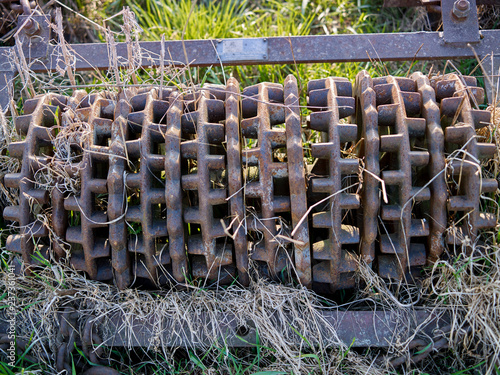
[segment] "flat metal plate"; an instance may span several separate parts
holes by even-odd
[[[50,21],[48,17],[41,15],[34,15],[28,16],[24,15],[20,15],[18,19],[18,25],[22,25],[29,19],[33,20],[38,26],[38,30],[33,36],[26,35],[24,28],[21,30],[20,37],[25,57],[29,59],[38,59],[47,57],[51,32],[49,25]]]
[[[198,347],[210,344],[215,336],[219,341],[233,347],[253,347],[260,341],[253,321],[247,321],[243,327],[235,315],[219,312],[215,320],[203,312],[198,315],[196,324],[186,324],[156,317],[145,319],[138,317],[127,317],[120,311],[100,323],[99,331],[103,333],[102,338],[104,347],[149,347],[156,340],[167,346],[181,346]],[[374,311],[342,311],[338,310],[322,311],[317,336],[308,338],[311,345],[328,344],[334,340],[330,334],[335,331],[338,339],[348,346],[357,347],[375,347],[384,348],[390,346],[391,338],[398,337],[402,342],[415,333],[429,337],[434,337],[434,331],[449,324],[450,316],[423,309],[420,310],[394,312]],[[292,317],[273,315],[268,317],[275,326],[279,327],[291,341],[289,345],[300,345],[304,340],[293,328],[295,323]]]
[[[476,0],[469,0],[470,4],[470,11],[466,19],[457,19],[453,14],[453,7],[456,0],[442,0],[441,4],[442,10],[443,32],[444,41],[447,43],[458,43],[462,44],[479,42],[480,38]]]
[[[268,44],[266,38],[250,38],[246,39],[233,39],[217,40],[217,52],[221,62],[226,63],[230,62],[253,61],[266,60],[268,55]]]

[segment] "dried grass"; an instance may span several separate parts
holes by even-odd
[[[483,373],[493,373],[500,363],[500,248],[496,245],[474,244],[472,253],[468,255],[465,247],[455,256],[437,261],[434,265],[429,277],[424,280],[422,286],[423,303],[432,304],[439,307],[444,307],[453,314],[452,325],[450,336],[450,346],[454,352],[454,367],[459,368],[466,368],[470,361],[485,362]],[[471,333],[465,336],[457,333],[464,330]]]
[[[40,272],[36,278],[17,277],[18,308],[25,308],[16,318],[20,325],[18,336],[29,341],[33,337],[31,354],[53,366],[53,355],[57,350],[58,344],[57,333],[58,329],[57,314],[67,304],[77,306],[81,316],[80,331],[89,319],[105,324],[118,312],[127,318],[117,329],[123,337],[132,338],[134,334],[129,323],[139,320],[154,322],[149,352],[141,355],[154,357],[156,353],[167,359],[171,359],[178,348],[183,347],[204,356],[204,363],[216,365],[219,371],[231,371],[234,365],[231,361],[220,361],[220,352],[231,353],[230,349],[216,338],[219,333],[212,322],[221,322],[221,316],[228,314],[236,319],[239,326],[244,327],[251,323],[258,333],[262,362],[258,364],[262,369],[292,371],[296,373],[350,373],[354,374],[383,373],[381,369],[365,357],[348,350],[347,346],[339,340],[333,327],[325,331],[320,329],[323,319],[320,312],[325,309],[323,299],[306,289],[289,287],[262,281],[253,282],[248,289],[231,286],[223,290],[209,290],[188,286],[186,291],[164,291],[153,293],[137,290],[119,291],[113,286],[87,280],[73,270],[57,265]],[[289,345],[296,340],[293,331],[284,330],[274,323],[276,318],[290,324],[304,338],[300,345]],[[101,336],[104,341],[103,347],[112,343],[112,339],[105,330]],[[173,347],[168,347],[161,342],[171,342]],[[105,348],[104,360],[111,350]],[[131,346],[124,351],[138,351]],[[198,344],[195,349],[189,342]]]

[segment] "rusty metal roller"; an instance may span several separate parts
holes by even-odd
[[[115,283],[121,289],[134,285],[153,287],[183,283],[192,278],[212,283],[232,283],[236,277],[242,285],[249,285],[251,262],[259,276],[289,282],[292,278],[309,288],[328,293],[355,286],[354,275],[361,260],[373,267],[382,277],[401,281],[418,267],[436,261],[444,250],[445,240],[452,245],[475,244],[481,230],[496,227],[496,218],[481,200],[481,194],[497,192],[497,180],[481,177],[479,161],[491,158],[497,150],[494,144],[482,143],[476,132],[490,123],[490,113],[475,109],[485,96],[473,78],[451,75],[430,79],[418,72],[407,78],[385,77],[372,79],[365,71],[357,75],[353,97],[351,82],[343,78],[318,79],[308,83],[309,128],[320,133],[311,147],[315,166],[305,168],[298,86],[295,78],[289,75],[283,84],[261,83],[241,90],[233,77],[224,85],[187,88],[151,88],[89,94],[78,90],[70,97],[46,93],[24,102],[24,114],[15,118],[16,129],[24,139],[9,146],[10,155],[23,161],[20,173],[5,175],[5,187],[18,189],[19,205],[5,208],[3,218],[14,223],[6,248],[21,255],[28,268],[37,265],[36,252],[50,261],[68,257],[71,265],[92,279]],[[71,178],[81,183],[78,196],[66,186]]]
[[[426,143],[429,154],[429,160],[427,172],[427,178],[430,190],[430,205],[428,210],[429,222],[429,235],[427,243],[427,262],[432,263],[438,260],[444,250],[443,239],[443,235],[446,229],[447,223],[446,201],[448,196],[445,175],[444,134],[440,119],[440,110],[436,100],[436,95],[431,85],[428,77],[417,71],[410,77],[416,81],[418,91],[422,98],[422,115],[426,122]]]
[[[415,80],[390,76],[373,79],[373,87],[376,94],[380,140],[380,161],[381,177],[387,190],[388,202],[381,203],[380,212],[381,218],[378,263],[378,271],[381,277],[402,280],[412,267],[425,265],[426,261],[426,249],[424,243],[415,241],[414,239],[429,236],[429,228],[428,221],[418,210],[418,202],[430,200],[430,187],[415,186],[416,175],[414,171],[427,166],[429,159],[428,151],[423,151],[426,126],[426,120],[418,117],[421,111],[421,94],[417,90]]]
[[[493,228],[497,225],[496,216],[481,209],[481,194],[497,192],[498,182],[494,179],[482,178],[480,161],[492,158],[498,150],[495,144],[480,142],[481,137],[476,134],[476,130],[484,128],[491,123],[491,113],[488,111],[476,109],[484,100],[484,92],[482,88],[477,87],[476,79],[472,77],[466,77],[450,74],[432,80],[440,106],[442,118],[442,124],[445,128],[445,140],[449,152],[454,152],[454,157],[450,161],[447,170],[450,175],[450,180],[458,182],[449,184],[450,195],[447,203],[447,207],[453,219],[446,236],[447,242],[452,245],[460,245],[465,244],[470,249],[472,244],[476,243],[479,230]]]
[[[250,240],[250,256],[256,263],[260,272],[263,276],[275,279],[281,278],[286,274],[293,275],[291,268],[296,270],[301,281],[306,285],[311,285],[309,258],[309,242],[306,225],[300,225],[290,243],[291,234],[286,222],[296,224],[306,212],[305,177],[302,145],[300,139],[300,124],[297,105],[298,92],[296,80],[289,76],[285,82],[285,92],[280,84],[263,83],[246,88],[243,92],[241,129],[243,137],[248,140],[242,153],[242,158],[245,180],[244,194],[247,211],[247,224]],[[290,148],[291,153],[287,153],[286,147]],[[294,248],[296,254],[295,261],[293,256]]]
[[[35,180],[35,173],[45,167],[50,163],[52,152],[51,142],[54,136],[55,129],[60,122],[60,112],[58,108],[64,106],[67,98],[57,95],[41,95],[29,100],[24,103],[24,114],[16,118],[15,123],[16,130],[21,136],[25,136],[24,141],[14,142],[9,145],[9,155],[22,161],[22,167],[20,173],[8,174],[3,178],[6,187],[19,189],[19,205],[6,207],[3,214],[5,219],[16,223],[20,234],[9,235],[6,244],[6,250],[21,254],[26,266],[39,263],[33,258],[35,251],[39,251],[44,256],[48,258],[49,244],[48,240],[49,232],[47,225],[37,219],[36,214],[42,210],[47,208],[50,203],[49,191],[36,185]],[[59,204],[61,197],[56,197]]]
[[[64,199],[64,208],[74,217],[79,217],[79,224],[76,220],[67,227],[65,239],[71,246],[71,263],[75,269],[85,271],[91,279],[106,281],[113,280],[112,268],[110,263],[111,249],[109,241],[108,206],[99,200],[108,195],[108,187],[109,159],[112,152],[109,146],[112,130],[114,112],[116,97],[109,98],[102,94],[92,94],[84,97],[80,100],[74,111],[69,116],[65,116],[66,123],[61,126],[67,126],[75,122],[83,122],[89,124],[90,134],[83,143],[83,161],[73,164],[71,169],[80,175],[81,181],[81,190],[79,196],[70,195]]]
[[[273,150],[286,147],[286,133],[283,127],[272,127],[284,123],[285,119],[283,105],[283,87],[278,84],[262,83],[243,89],[241,131],[243,137],[246,141],[245,147],[242,151],[242,159],[245,189],[244,190],[246,209],[251,211],[251,216],[247,217],[247,228],[250,238],[251,257],[264,275],[268,277],[278,278],[288,265],[288,261],[291,257],[287,248],[277,241],[278,229],[282,229],[277,220],[279,213],[290,211],[290,202],[285,179],[288,175],[287,164],[284,160],[274,159]],[[277,188],[285,189],[287,191],[276,193]]]
[[[182,188],[186,191],[195,193],[190,196],[190,205],[184,209],[184,221],[190,225],[190,235],[187,241],[187,251],[190,256],[193,277],[228,283],[232,281],[235,275],[233,260],[233,244],[225,229],[228,225],[223,223],[228,214],[227,189],[224,175],[227,169],[225,154],[225,150],[222,144],[225,140],[225,126],[221,123],[225,118],[224,100],[225,98],[224,87],[208,87],[195,93],[188,112],[193,114],[194,127],[196,131],[192,140],[188,140],[181,143],[181,153],[185,161],[189,162],[187,174],[182,174]]]
[[[241,155],[242,149],[242,142],[240,128],[241,103],[240,96],[240,89],[238,81],[234,78],[230,78],[227,83],[225,103],[225,107],[226,115],[225,124],[227,144],[227,165],[228,195],[231,213],[231,221],[229,226],[232,228],[235,254],[235,258],[239,281],[243,286],[249,286],[248,262],[248,243],[245,231],[245,207],[243,189],[243,181]]]
[[[342,182],[349,176],[356,176],[353,182],[357,182],[357,175],[359,171],[359,162],[357,158],[351,158],[343,157],[342,149],[344,144],[357,141],[357,125],[340,123],[340,120],[355,114],[355,101],[352,95],[352,85],[346,78],[328,78],[319,80],[310,81],[308,85],[308,107],[314,111],[310,116],[309,127],[314,130],[325,133],[325,142],[312,144],[311,151],[313,157],[327,160],[329,166],[325,177],[311,179],[311,189],[313,193],[322,193],[329,197],[325,211],[314,213],[312,217],[312,227],[327,229],[327,236],[323,239],[314,243],[312,256],[315,262],[313,269],[314,282],[320,284],[327,284],[331,291],[352,287],[355,283],[354,272],[357,268],[357,257],[360,239],[357,211],[360,207],[360,196],[356,193],[356,189],[348,189]]]
[[[362,259],[366,264],[371,265],[375,259],[375,247],[378,236],[378,216],[380,204],[379,192],[380,188],[379,178],[380,174],[379,157],[379,148],[380,141],[378,129],[378,116],[376,100],[376,94],[373,88],[373,84],[372,79],[366,71],[362,71],[357,75],[355,85],[355,96],[357,101],[356,106],[357,108],[355,121],[358,125],[358,136],[359,142],[357,154],[360,159],[363,166],[362,173],[362,183],[360,192],[363,217],[360,228],[361,239],[360,240],[360,250]]]
[[[166,284],[172,271],[172,261],[169,249],[169,243],[179,241],[183,234],[175,233],[169,241],[169,237],[166,208],[167,204],[165,167],[169,166],[166,156],[166,149],[165,136],[167,132],[167,112],[175,98],[170,98],[171,90],[148,90],[130,99],[134,111],[128,114],[128,121],[132,138],[126,142],[129,159],[134,161],[137,166],[134,172],[126,175],[126,185],[132,198],[127,208],[125,218],[128,223],[140,223],[138,233],[131,233],[128,237],[128,251],[133,261],[132,270],[134,277],[151,281],[156,285]],[[182,280],[183,268],[185,274],[187,266],[185,260],[177,256],[176,269],[174,275]]]

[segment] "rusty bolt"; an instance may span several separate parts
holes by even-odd
[[[470,2],[467,0],[456,0],[453,6],[453,15],[459,19],[466,18],[470,12],[471,6],[470,7]]]
[[[30,18],[28,18],[25,22],[23,26],[23,30],[26,35],[30,37],[34,36],[36,34],[41,30],[40,27],[39,23],[34,20]]]
[[[33,27],[33,25],[34,21],[31,19],[27,19],[24,25],[25,30],[26,29],[29,29]]]

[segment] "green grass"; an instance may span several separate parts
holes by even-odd
[[[215,1],[184,1],[166,0],[142,1],[123,0],[108,3],[107,7],[102,8],[100,17],[108,18],[119,11],[120,7],[126,3],[137,16],[138,22],[143,31],[141,40],[160,40],[163,34],[166,40],[280,36],[293,36],[323,34],[341,34],[387,32],[399,31],[402,24],[402,12],[397,9],[382,8],[382,1],[361,1],[336,0],[302,1],[296,0],[284,2],[271,0],[263,1],[253,1],[239,0],[219,2]],[[270,65],[247,67],[228,67],[192,68],[192,74],[196,82],[224,83],[224,77],[236,76],[243,87],[264,81],[282,82],[289,73],[295,74],[303,84],[309,80],[329,76],[343,76],[353,80],[360,69],[366,69],[374,75],[385,75],[387,70],[381,63],[344,63],[342,64],[301,64],[297,66],[289,65]],[[119,30],[120,16],[108,21],[112,29]],[[397,73],[408,71],[409,63],[397,63]],[[421,64],[416,64],[415,68],[422,68]],[[393,63],[390,70],[395,73]],[[100,35],[100,39],[104,41],[104,36]]]
[[[284,2],[273,0],[239,0],[219,1],[201,0],[196,2],[191,0],[126,0],[108,1],[90,14],[84,14],[89,8],[90,0],[81,0],[76,3],[83,14],[92,18],[106,21],[106,25],[118,33],[114,36],[119,40],[125,40],[120,28],[122,16],[112,17],[121,11],[123,6],[128,6],[136,15],[138,24],[142,30],[140,40],[159,41],[163,35],[165,40],[202,39],[277,36],[292,36],[326,34],[383,33],[410,30],[411,22],[417,15],[417,9],[382,8],[383,1],[352,0],[293,0]],[[434,72],[444,69],[444,62],[375,62],[371,63],[336,63],[284,65],[238,66],[216,66],[190,69],[190,74],[182,76],[179,83],[190,81],[222,84],[227,77],[235,76],[243,88],[261,82],[283,82],[287,74],[294,74],[298,79],[302,97],[305,98],[304,86],[309,80],[331,76],[348,77],[352,82],[359,70],[366,69],[372,76],[395,75],[408,75],[415,71],[429,71],[432,65]],[[477,64],[475,60],[463,60],[454,62],[459,71],[466,73],[472,71]],[[148,73],[138,78],[147,81],[151,78]],[[105,41],[105,36],[97,31],[97,36],[101,41]],[[474,75],[482,75],[478,68]],[[452,67],[448,64],[447,71],[452,71]],[[370,56],[375,60],[377,56]]]

